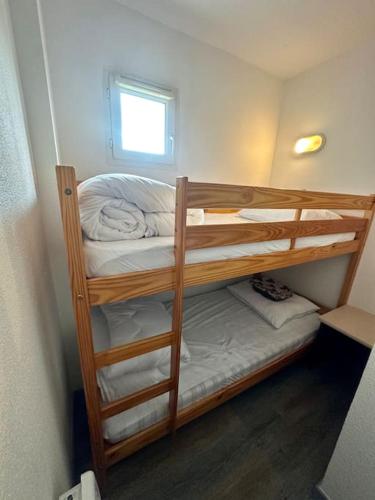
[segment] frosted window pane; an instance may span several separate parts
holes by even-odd
[[[121,131],[122,149],[130,151],[161,155],[165,155],[165,131],[166,105],[160,102],[124,93],[120,93],[121,115]]]

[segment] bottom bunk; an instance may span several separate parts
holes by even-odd
[[[284,358],[286,365],[294,352],[299,352],[313,340],[320,325],[316,306],[302,298],[276,303],[252,293],[249,280],[235,285],[184,299],[183,339],[178,404],[179,413],[178,426],[206,411],[199,407],[199,402],[207,401],[207,407],[215,407],[220,400],[225,400],[241,391],[241,381],[269,366],[271,375],[278,368],[272,369],[272,362]],[[154,297],[134,299],[121,304],[107,305],[93,310],[93,326],[95,347],[97,351],[142,338],[158,334],[170,328],[172,303],[162,303]],[[104,402],[112,401],[169,378],[169,347],[151,353],[104,368],[98,372],[98,382]],[[168,415],[168,394],[164,394],[105,420],[103,424],[104,438],[111,443],[116,443],[164,421]],[[267,317],[267,321],[245,302],[254,300],[257,311],[259,302],[265,301],[266,308],[260,312]],[[233,388],[233,393],[224,394],[226,388]],[[249,380],[248,386],[255,384]]]

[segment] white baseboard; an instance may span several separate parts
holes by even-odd
[[[316,488],[317,490],[324,500],[331,500],[331,499],[326,493],[323,489],[321,483],[318,483],[316,486]]]

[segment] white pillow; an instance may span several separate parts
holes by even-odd
[[[308,300],[296,294],[286,300],[278,302],[273,301],[264,297],[253,289],[252,284],[247,280],[227,287],[230,292],[237,298],[243,302],[256,312],[265,320],[277,329],[289,321],[293,319],[302,317],[308,314],[319,310],[319,307]]]
[[[243,218],[258,222],[273,222],[294,220],[296,211],[293,209],[243,209],[238,213]],[[340,215],[329,210],[323,209],[307,209],[303,210],[302,209],[301,220],[337,219],[341,219]]]
[[[295,216],[295,209],[242,209],[239,213],[240,217],[251,220],[257,222],[274,222],[283,221],[294,220]]]
[[[331,219],[342,219],[342,218],[338,213],[331,211],[327,209],[305,209],[307,210],[302,210],[301,219],[302,220],[310,220]]]
[[[171,331],[172,318],[162,302],[157,301],[151,298],[139,298],[120,303],[103,305],[101,308],[107,320],[109,330],[110,342],[110,346],[114,347],[135,341]],[[104,370],[106,376],[112,378],[126,373],[143,370],[148,370],[170,361],[170,347],[165,347],[140,356],[111,365]],[[187,345],[182,338],[181,345],[181,359],[184,361],[189,361],[190,355]]]

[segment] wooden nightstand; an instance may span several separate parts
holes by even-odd
[[[347,305],[344,305],[320,316],[321,322],[367,347],[372,348],[375,344],[375,314],[372,314],[358,308]]]

